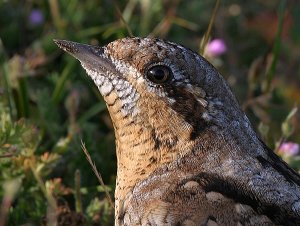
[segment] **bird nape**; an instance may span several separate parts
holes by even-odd
[[[183,46],[170,42],[152,38],[124,38],[110,43],[103,47],[91,46],[63,40],[54,40],[58,46],[79,60],[82,66],[93,80],[107,104],[115,130],[117,159],[117,177],[115,197],[115,225],[300,225],[300,176],[271,151],[262,142],[252,128],[248,119],[241,109],[226,82],[214,67],[202,57]]]

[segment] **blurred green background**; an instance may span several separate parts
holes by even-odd
[[[104,102],[99,93],[78,62],[63,52],[53,43],[53,39],[64,39],[98,45],[104,45],[116,39],[128,36],[132,32],[134,36],[152,36],[166,39],[185,45],[198,53],[212,16],[216,2],[211,0],[151,0],[131,0],[127,1],[95,0],[86,1],[72,0],[61,1],[55,0],[0,0],[0,176],[0,225],[42,225],[57,220],[60,225],[113,225],[113,211],[105,195],[105,188],[113,196],[115,183],[116,163],[113,129]],[[208,60],[215,65],[226,78],[257,131],[266,143],[296,170],[300,169],[299,147],[300,137],[299,116],[297,109],[300,99],[300,3],[296,0],[285,1],[273,0],[256,0],[252,1],[229,0],[221,1],[208,40],[220,39],[225,47],[221,53],[209,53],[209,41],[205,54]],[[81,139],[85,145],[103,178],[105,186],[100,185],[81,148]],[[58,217],[52,216],[53,210],[58,213]]]

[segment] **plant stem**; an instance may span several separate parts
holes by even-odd
[[[82,203],[80,190],[80,186],[81,178],[80,171],[78,168],[75,172],[75,198],[76,212],[78,213],[82,213]]]
[[[200,49],[199,51],[200,55],[203,55],[205,50],[205,48],[208,42],[212,28],[212,27],[214,23],[217,12],[218,9],[220,4],[220,0],[216,0],[216,3],[212,13],[208,27],[206,32],[200,44]]]

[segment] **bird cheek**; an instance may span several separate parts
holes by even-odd
[[[102,96],[107,96],[112,92],[113,88],[112,84],[109,82],[105,81],[103,85],[99,87],[99,90]]]

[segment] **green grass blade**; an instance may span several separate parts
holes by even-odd
[[[25,77],[22,77],[18,79],[18,84],[17,97],[18,115],[19,118],[23,117],[28,118],[29,116],[29,104],[28,91],[26,79]]]
[[[106,106],[104,102],[100,102],[94,105],[81,116],[78,121],[80,125],[81,124],[85,122],[87,121],[89,121],[87,120],[99,113],[105,110],[106,110]]]
[[[266,74],[266,80],[264,84],[263,85],[263,89],[264,93],[265,93],[269,92],[271,87],[271,83],[273,79],[275,72],[278,59],[280,51],[281,43],[281,37],[283,26],[284,17],[286,6],[286,0],[281,0],[279,5],[278,12],[279,17],[278,26],[277,30],[274,44],[272,49],[272,53],[273,57],[271,65],[267,71]]]
[[[77,62],[77,61],[73,59],[69,61],[67,65],[64,69],[55,87],[52,97],[52,101],[56,104],[58,104],[58,103],[61,99],[63,91],[63,89],[67,80],[71,74],[71,73],[73,70],[73,68]]]

